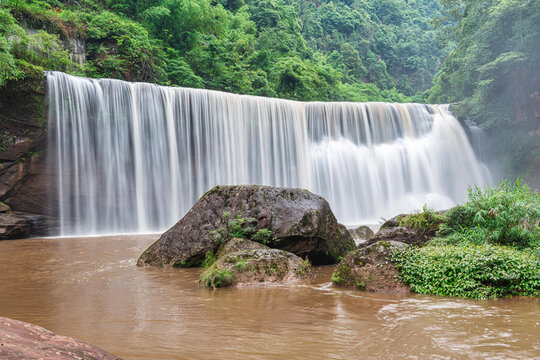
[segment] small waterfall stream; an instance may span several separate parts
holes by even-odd
[[[57,169],[58,205],[62,235],[154,232],[163,231],[180,219],[205,191],[218,184],[256,184],[306,188],[325,197],[329,202],[339,221],[348,225],[377,222],[381,218],[420,208],[425,204],[437,209],[447,208],[464,199],[468,185],[486,183],[489,177],[487,169],[477,159],[462,127],[445,106],[413,104],[299,102],[195,89],[177,88],[107,79],[87,79],[56,72],[47,72],[47,92],[49,100],[50,140]]]

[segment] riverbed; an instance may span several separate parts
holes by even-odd
[[[31,239],[0,242],[0,315],[40,325],[54,332],[88,342],[125,359],[427,359],[527,359],[540,358],[540,299],[521,298],[484,301],[416,295],[375,294],[337,288],[330,283],[332,267],[314,268],[315,279],[304,283],[258,286],[213,290],[199,288],[197,281],[200,269],[141,268],[136,266],[137,258],[159,235]]]

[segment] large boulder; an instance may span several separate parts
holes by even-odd
[[[350,235],[344,226],[339,224],[325,199],[306,190],[265,186],[239,186],[216,186],[205,194],[179,222],[166,232],[142,254],[138,261],[138,265],[196,266],[201,264],[207,251],[216,251],[222,242],[234,237],[242,237],[260,242],[271,247],[291,252],[302,257],[308,257],[315,264],[327,264],[336,263],[350,250],[354,249],[355,245]]]
[[[31,232],[32,228],[32,222],[27,218],[12,212],[5,213],[0,213],[0,240],[27,238]]]
[[[265,283],[286,282],[298,281],[307,278],[310,272],[311,265],[307,259],[304,260],[297,256],[287,251],[276,249],[271,249],[263,245],[247,240],[232,239],[226,242],[226,246],[220,248],[217,254],[219,258],[201,274],[199,282],[202,286],[215,288],[219,287],[236,286]]]
[[[0,359],[48,359],[69,360],[82,359],[105,360],[116,360],[121,358],[110,354],[92,345],[68,337],[57,335],[39,326],[7,318],[0,317]]]
[[[350,287],[354,287],[363,290],[374,292],[389,292],[393,293],[410,292],[410,288],[398,279],[398,271],[392,263],[390,258],[395,251],[409,246],[403,243],[392,241],[379,241],[362,247],[349,253],[337,266],[332,276],[333,283],[339,286]]]

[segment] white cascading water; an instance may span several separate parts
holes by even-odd
[[[205,192],[217,184],[255,184],[305,188],[326,197],[339,221],[349,225],[378,222],[380,218],[421,208],[425,204],[436,209],[448,208],[465,198],[467,187],[472,184],[484,185],[490,176],[484,165],[477,160],[463,128],[449,112],[448,107],[416,104],[299,102],[195,89],[168,87],[106,79],[87,79],[56,72],[47,72],[51,142],[57,167],[58,207],[62,235],[77,235],[163,231],[178,221]]]

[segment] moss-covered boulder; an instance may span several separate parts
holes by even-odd
[[[325,199],[306,190],[265,186],[240,186],[217,186],[207,192],[179,222],[166,232],[142,254],[137,265],[199,266],[208,251],[215,252],[224,241],[234,237],[247,238],[271,247],[288,251],[302,257],[308,257],[315,264],[334,264],[349,251],[355,248],[354,242],[345,227],[338,223],[328,203]]]
[[[211,266],[204,270],[200,277],[199,282],[201,286],[213,288],[221,287],[267,283],[299,281],[308,277],[310,272],[311,265],[308,259],[304,260],[297,256],[284,250],[265,248],[260,249],[234,251],[225,254],[218,258]]]
[[[394,251],[409,246],[403,243],[392,241],[380,241],[360,248],[349,253],[337,266],[332,276],[332,282],[338,286],[351,287],[374,292],[408,292],[411,290],[397,278],[398,272],[395,267],[391,262],[391,257]]]

